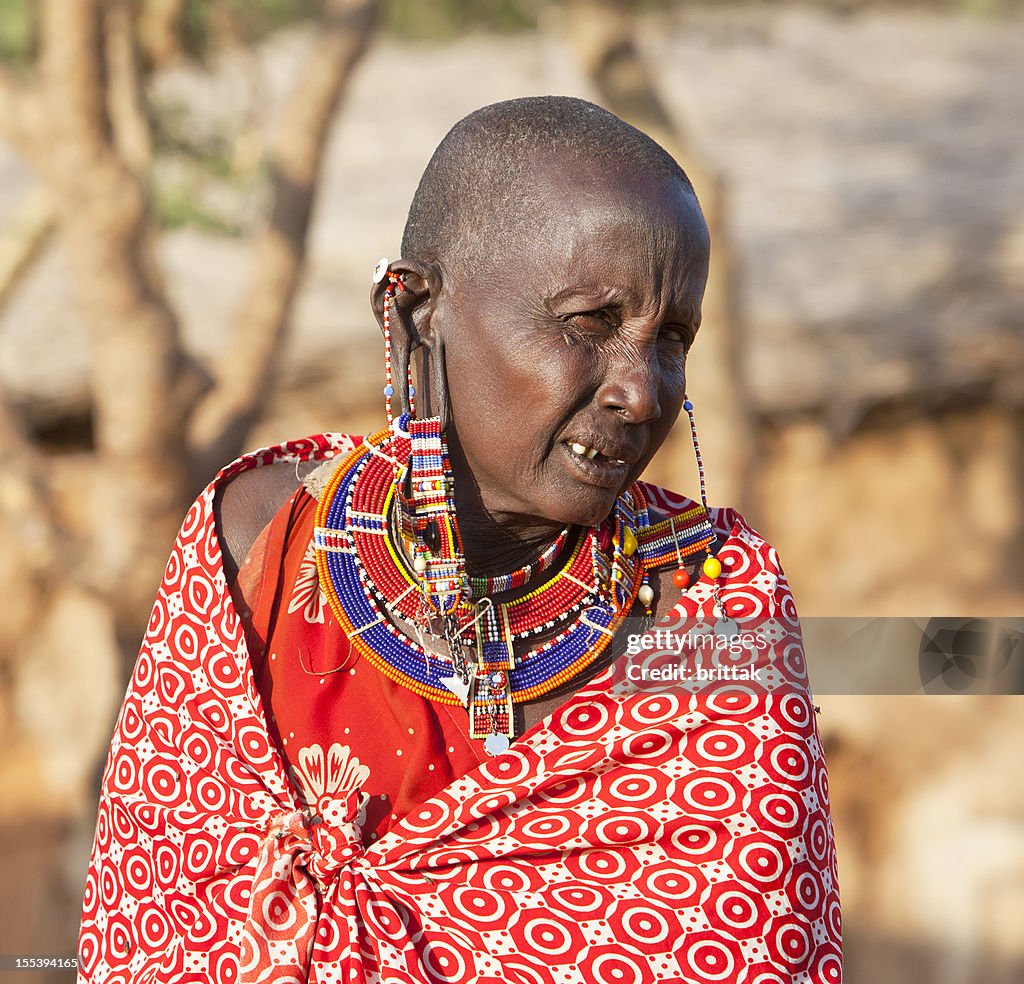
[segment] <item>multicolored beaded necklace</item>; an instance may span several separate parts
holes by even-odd
[[[479,598],[518,589],[527,584],[534,575],[550,568],[559,557],[569,536],[570,528],[566,526],[556,538],[541,554],[537,560],[510,573],[487,577],[469,577],[473,597]]]
[[[456,576],[439,575],[424,585],[432,553],[428,545],[426,562],[409,561],[392,531],[391,515],[397,499],[408,498],[407,465],[415,451],[410,419],[401,418],[393,433],[387,429],[367,439],[338,465],[319,503],[314,536],[320,581],[332,611],[353,645],[385,675],[430,700],[469,707],[471,737],[483,740],[492,755],[505,749],[514,735],[512,704],[540,697],[570,679],[600,656],[635,603],[646,578],[637,533],[649,527],[646,504],[637,484],[620,496],[610,518],[600,527],[579,531],[569,558],[547,581],[523,596],[497,602],[490,594],[480,597]],[[533,573],[549,569],[571,536],[566,529],[530,568],[532,574],[517,573],[491,583],[525,585]],[[434,653],[393,623],[395,615],[448,641],[448,653]],[[548,639],[517,655],[515,642],[554,632]],[[448,488],[425,490],[450,506]],[[444,620],[443,631],[434,631],[439,618]]]
[[[692,509],[679,518],[683,531],[670,519],[671,538],[651,524],[641,487],[636,483],[618,497],[611,516],[598,526],[579,531],[570,558],[547,581],[521,597],[499,597],[526,587],[534,576],[554,567],[573,531],[565,527],[537,559],[510,573],[483,578],[469,578],[456,521],[454,491],[447,446],[439,417],[415,419],[411,361],[404,372],[410,411],[394,419],[391,402],[395,392],[391,361],[391,303],[407,287],[385,257],[374,268],[373,283],[389,282],[383,292],[386,383],[383,391],[389,428],[369,438],[337,467],[318,506],[314,539],[320,584],[336,618],[354,647],[388,677],[431,700],[464,704],[469,711],[471,737],[484,739],[487,751],[495,755],[508,748],[514,734],[513,703],[531,700],[554,689],[599,658],[637,600],[651,618],[654,593],[646,572],[664,565],[674,553],[679,566],[672,580],[683,591],[690,581],[682,557],[701,549],[709,551],[703,571],[715,580],[722,568],[709,549],[715,538],[706,501],[703,467],[690,400],[685,399],[697,458],[703,509]],[[423,631],[447,643],[448,655],[432,652],[423,642]],[[539,634],[552,637],[517,656],[515,645]],[[418,643],[394,622],[405,619],[419,637]],[[721,607],[716,579],[715,604]]]

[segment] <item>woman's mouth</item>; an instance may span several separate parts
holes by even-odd
[[[588,484],[610,488],[620,488],[630,467],[629,461],[615,455],[613,451],[606,451],[578,441],[568,440],[561,444],[570,463],[578,475]]]
[[[579,456],[591,460],[598,458],[616,465],[624,465],[627,463],[623,459],[613,458],[601,452],[595,448],[588,447],[578,442],[572,442],[568,444],[572,451]]]

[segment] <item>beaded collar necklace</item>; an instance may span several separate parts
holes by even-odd
[[[487,577],[469,577],[473,597],[480,598],[517,589],[528,583],[533,576],[550,568],[560,556],[570,533],[570,529],[567,525],[541,554],[537,560],[525,565],[517,570],[509,573]]]
[[[468,706],[471,738],[483,739],[491,755],[505,750],[514,736],[512,705],[541,696],[573,677],[601,655],[635,602],[646,577],[637,534],[649,527],[646,504],[638,484],[619,496],[612,514],[601,527],[583,530],[565,564],[544,583],[521,598],[497,602],[489,594],[479,597],[469,584],[452,587],[459,599],[446,619],[444,633],[433,633],[436,621],[423,602],[422,584],[393,537],[389,513],[413,446],[408,436],[384,430],[366,440],[338,465],[319,502],[314,533],[319,579],[333,614],[354,647],[389,678],[434,701]],[[532,572],[549,569],[570,537],[567,529],[532,566]],[[435,652],[423,645],[423,630],[446,638],[449,652]],[[550,637],[517,655],[515,642],[546,634]],[[413,624],[421,640],[406,635],[392,620],[397,616]],[[523,577],[520,571],[504,578]]]

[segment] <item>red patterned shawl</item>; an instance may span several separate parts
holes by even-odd
[[[340,772],[312,811],[298,798],[270,734],[224,574],[212,507],[216,488],[241,470],[272,462],[328,458],[352,448],[349,437],[321,436],[247,455],[222,472],[189,511],[171,556],[111,744],[85,892],[79,954],[80,982],[481,982],[623,984],[658,981],[840,984],[840,915],[825,765],[809,696],[803,687],[750,696],[672,691],[619,693],[610,670],[598,676],[506,752],[457,779],[365,848],[360,834],[360,791]],[[713,517],[727,538],[720,552],[732,589],[750,613],[795,628],[796,614],[775,552],[730,509]],[[711,591],[699,582],[679,601],[680,617],[708,609]],[[800,652],[789,642],[767,655],[803,673]]]

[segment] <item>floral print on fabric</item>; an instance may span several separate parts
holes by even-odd
[[[308,624],[320,624],[324,622],[327,603],[319,581],[315,548],[311,539],[303,558],[296,580],[293,586],[287,610],[288,615],[300,611]]]

